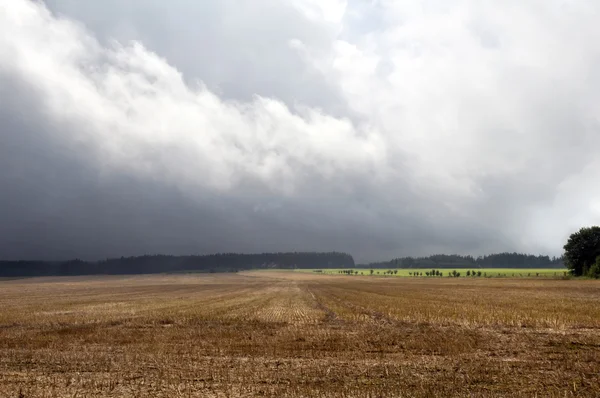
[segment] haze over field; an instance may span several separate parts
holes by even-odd
[[[600,127],[598,118],[600,103],[600,4],[596,1],[517,1],[255,0],[153,1],[0,0],[0,259],[94,259],[150,253],[186,254],[219,252],[308,251],[340,251],[352,253],[358,262],[441,253],[477,254],[513,251],[559,255],[568,235],[584,225],[600,224]]]

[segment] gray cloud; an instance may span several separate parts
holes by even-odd
[[[86,2],[71,0],[45,0],[48,5],[56,14],[83,21],[104,44],[116,40],[126,44],[133,40],[143,43],[146,48],[164,57],[180,71],[190,84],[199,79],[222,98],[249,101],[256,95],[277,98],[289,104],[304,103],[324,108],[338,114],[345,110],[344,100],[336,92],[335,87],[322,77],[303,66],[300,56],[290,44],[290,40],[299,40],[321,53],[327,53],[337,31],[331,24],[314,23],[309,20],[302,10],[280,1],[262,0],[243,2],[232,0],[192,2],[185,0],[176,0],[168,2],[157,0],[137,0],[125,2],[117,0]]]
[[[600,52],[590,44],[600,33],[594,18],[599,8],[591,1],[559,7],[551,2],[539,3],[537,9],[517,1],[491,7],[478,2],[376,2],[292,0],[285,2],[262,0],[246,4],[230,1],[117,2],[46,1],[48,8],[33,2],[0,0],[0,185],[0,255],[5,258],[91,258],[161,252],[178,254],[223,251],[344,250],[363,260],[441,252],[478,253],[505,250],[542,251],[557,255],[567,234],[578,226],[600,222],[599,164],[595,153],[600,141],[596,108],[600,105],[598,63]]]

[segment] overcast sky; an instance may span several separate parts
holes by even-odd
[[[502,251],[521,251],[559,255],[568,235],[582,226],[600,224],[600,4],[595,0],[233,0],[46,0],[0,0],[0,259],[94,259],[150,253],[195,254],[218,252],[337,250],[352,253],[357,261],[381,260],[399,256],[444,253],[479,254]]]

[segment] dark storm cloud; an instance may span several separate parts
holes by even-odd
[[[562,241],[572,228],[600,221],[597,148],[600,140],[597,120],[598,52],[578,38],[600,36],[589,9],[572,7],[568,13],[555,11],[551,3],[539,12],[519,3],[495,11],[474,3],[417,5],[304,0],[274,1],[136,2],[47,0],[50,11],[33,2],[0,0],[0,258],[93,258],[150,253],[184,254],[229,251],[343,250],[354,254],[359,261],[439,252],[476,253],[506,250],[544,251],[558,255]]]

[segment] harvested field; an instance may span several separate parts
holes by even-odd
[[[39,278],[0,281],[0,397],[314,397],[420,397],[443,396],[486,397],[496,396],[543,397],[600,396],[600,285],[599,281],[538,279],[387,278],[331,276],[289,272],[252,272],[237,274],[212,274],[69,278]]]

